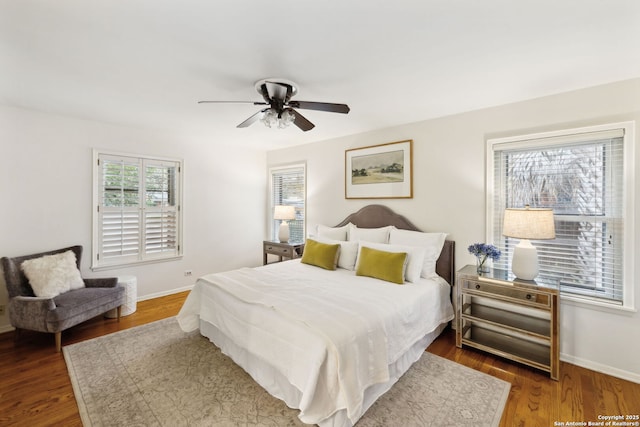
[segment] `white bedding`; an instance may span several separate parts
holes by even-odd
[[[217,331],[207,336],[219,345],[228,337],[234,344],[221,347],[271,394],[284,400],[290,406],[300,409],[299,420],[311,424],[323,424],[338,412],[346,412],[347,424],[353,424],[360,418],[371,402],[365,402],[365,391],[374,385],[387,384],[399,374],[389,370],[396,362],[406,365],[403,356],[427,335],[453,318],[449,285],[442,279],[421,279],[416,283],[394,284],[366,277],[355,276],[354,272],[341,269],[329,271],[294,260],[251,269],[247,268],[204,276],[198,280],[177,317],[183,331],[195,330],[203,324],[210,324]],[[271,370],[287,380],[299,393],[286,393],[263,373],[265,369]]]

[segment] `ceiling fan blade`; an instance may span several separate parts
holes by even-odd
[[[211,103],[242,103],[256,105],[268,105],[270,104],[264,102],[246,101],[214,101],[204,100],[202,101],[198,101],[198,104]]]
[[[285,103],[288,95],[290,97],[293,89],[292,86],[284,83],[268,81],[264,81],[266,86],[272,103],[275,101]]]
[[[279,95],[283,95],[280,97],[284,100],[282,102],[286,104],[294,93],[294,89],[293,86],[287,83],[281,82],[265,81],[265,83],[266,83],[279,86],[284,89],[284,94],[281,89],[279,90],[273,90],[274,94]],[[277,98],[280,96],[276,96]]]
[[[294,114],[295,118],[294,124],[302,130],[306,132],[314,128],[316,126],[308,120],[306,118],[296,111],[292,109],[287,109],[290,111]]]
[[[271,99],[269,93],[266,83],[267,82],[265,82],[260,85],[260,91],[259,91],[266,103],[269,104],[271,103]]]
[[[238,125],[237,124],[237,128],[244,128],[249,126],[263,117],[265,111],[269,110],[268,109],[264,109],[260,111],[251,116],[247,119]]]
[[[298,101],[290,101],[288,106],[295,108],[314,110],[347,114],[350,110],[349,106],[345,104],[325,103],[320,102]]]
[[[287,84],[286,86],[285,84],[286,89],[286,93],[285,95],[284,102],[285,104],[289,102],[290,99],[293,94],[293,88],[292,86]]]

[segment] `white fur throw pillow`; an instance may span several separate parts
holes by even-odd
[[[68,291],[72,289],[78,289],[84,287],[84,282],[77,267],[75,254],[70,250],[59,254],[49,255],[24,261],[21,265],[22,269],[29,281],[34,293],[38,297],[47,297],[51,298]]]

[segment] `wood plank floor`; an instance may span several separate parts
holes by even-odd
[[[510,382],[512,387],[500,426],[544,427],[558,425],[554,423],[574,421],[585,422],[598,421],[598,415],[629,415],[640,414],[640,385],[565,363],[561,363],[561,381],[551,381],[546,374],[472,349],[457,349],[452,330],[447,330],[428,348],[430,352]],[[0,426],[82,426],[63,356],[55,352],[53,335],[24,332],[16,342],[13,333],[0,334]],[[135,313],[124,317],[118,322],[114,319],[95,318],[63,333],[63,346],[165,318],[177,314],[188,293],[184,292],[165,297],[139,302]]]

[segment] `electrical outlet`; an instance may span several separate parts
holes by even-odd
[[[184,276],[187,277],[193,276],[192,275],[192,270],[185,270],[184,272]]]
[[[0,316],[4,315],[5,313],[5,305],[0,305]]]

